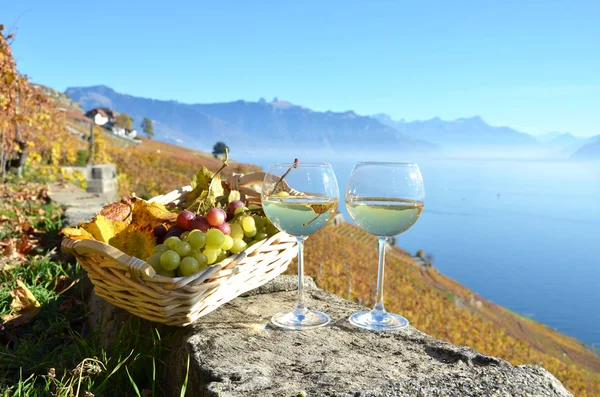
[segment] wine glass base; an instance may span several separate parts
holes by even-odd
[[[374,331],[393,331],[403,329],[409,325],[409,321],[405,318],[399,315],[386,312],[380,313],[369,311],[353,313],[349,318],[349,322],[354,325],[361,328]]]
[[[294,330],[303,330],[315,328],[323,326],[329,323],[330,319],[328,315],[322,312],[314,310],[307,310],[302,314],[298,314],[294,312],[280,313],[275,314],[271,319],[271,323],[276,326],[282,328]]]

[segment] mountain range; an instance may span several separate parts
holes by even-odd
[[[579,148],[569,159],[575,160],[582,161],[600,161],[600,135],[590,138],[588,143]]]
[[[567,158],[590,140],[565,133],[548,133],[537,138],[509,127],[489,125],[479,116],[448,121],[437,118],[421,121],[394,120],[386,114],[367,116],[359,115],[350,110],[345,112],[319,112],[276,98],[269,102],[262,98],[256,102],[240,100],[231,102],[204,104],[191,104],[138,97],[120,93],[106,86],[69,87],[65,93],[86,110],[98,107],[107,107],[130,114],[138,126],[145,116],[153,120],[156,138],[210,151],[214,142],[223,141],[233,148],[261,147],[351,150],[375,149],[380,150],[440,153],[470,153],[484,157],[489,153],[503,152],[525,156]]]
[[[85,110],[97,107],[109,107],[129,114],[138,123],[145,117],[151,118],[155,124],[155,134],[158,139],[186,144],[191,144],[208,149],[217,141],[224,141],[230,146],[238,146],[293,147],[351,149],[358,147],[387,148],[395,150],[418,150],[429,151],[437,149],[434,144],[406,136],[370,117],[360,116],[352,111],[342,112],[317,112],[276,98],[270,102],[262,99],[257,102],[252,102],[240,100],[232,102],[207,104],[186,104],[173,101],[164,101],[144,98],[118,93],[106,86],[68,88],[65,92],[74,100],[79,102]]]

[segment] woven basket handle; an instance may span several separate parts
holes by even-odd
[[[68,238],[64,238],[61,243],[61,247],[64,252],[69,252],[80,256],[97,255],[113,260],[124,270],[129,271],[133,277],[138,278],[142,275],[152,278],[156,273],[154,269],[144,261],[135,257],[129,256],[118,249],[102,242],[88,239],[80,240],[73,240]]]

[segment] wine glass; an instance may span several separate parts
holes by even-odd
[[[425,194],[421,173],[417,164],[403,163],[363,162],[356,164],[348,181],[346,191],[346,204],[349,215],[361,229],[378,237],[379,241],[379,259],[376,302],[372,310],[352,314],[348,320],[354,325],[368,330],[389,331],[401,329],[409,325],[409,321],[403,317],[386,311],[384,305],[384,281],[385,247],[387,238],[405,232],[417,221],[422,211]]]
[[[304,271],[303,254],[304,242],[307,237],[328,224],[333,217],[337,209],[339,198],[339,189],[334,171],[330,164],[322,163],[299,163],[297,161],[293,164],[279,164],[271,165],[266,173],[262,187],[262,205],[266,216],[279,229],[297,238],[298,246],[298,297],[294,311],[279,313],[273,316],[271,322],[275,325],[286,329],[303,330],[326,325],[331,320],[327,314],[314,310],[309,310],[306,305],[304,291],[303,275]]]

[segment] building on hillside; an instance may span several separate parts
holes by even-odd
[[[115,120],[119,113],[109,108],[95,108],[85,113],[85,116],[93,121],[97,125],[102,127],[110,132],[115,135],[123,138],[132,139],[136,138],[138,132],[134,129],[130,130],[115,125]]]

